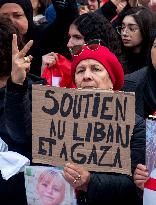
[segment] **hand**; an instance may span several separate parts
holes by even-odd
[[[56,64],[58,60],[58,57],[56,53],[52,52],[47,54],[43,56],[42,55],[42,60],[41,73],[41,75],[43,71],[46,66],[50,67],[51,66]]]
[[[113,3],[117,8],[119,4],[124,2],[128,3],[127,2],[126,0],[111,0],[112,4]]]
[[[136,185],[138,187],[143,190],[144,188],[144,183],[148,180],[149,174],[147,169],[145,165],[139,164],[138,163],[136,170],[135,168],[134,177],[134,182]]]
[[[13,34],[12,47],[12,65],[11,78],[13,83],[23,85],[23,83],[26,77],[26,74],[29,72],[32,58],[32,56],[30,55],[26,57],[25,56],[33,44],[33,41],[31,40],[25,45],[21,51],[19,51],[17,43],[17,35],[15,34]]]
[[[72,186],[76,189],[80,190],[87,191],[88,184],[90,180],[90,173],[87,171],[82,167],[78,165],[74,165],[69,163],[68,162],[64,168],[64,172],[63,175],[66,180],[67,181],[69,182],[71,186]]]
[[[117,9],[116,10],[118,14],[126,7],[127,3],[126,1],[122,1],[124,2],[120,2],[117,6]]]

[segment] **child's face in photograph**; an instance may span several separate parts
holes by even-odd
[[[59,205],[63,200],[65,196],[65,182],[61,179],[58,178],[58,177],[48,174],[38,183],[37,188],[38,195],[40,196],[40,200],[42,201],[43,205]]]

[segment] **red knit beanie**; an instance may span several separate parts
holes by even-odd
[[[74,79],[76,68],[80,61],[87,59],[92,59],[96,60],[102,64],[104,66],[108,73],[110,77],[113,84],[113,90],[120,90],[122,87],[124,83],[124,74],[123,69],[121,64],[115,55],[107,48],[103,46],[99,45],[98,46],[95,50],[92,50],[86,45],[82,47],[82,50],[80,54],[76,56],[73,56],[73,61],[71,65],[71,66],[73,77]]]

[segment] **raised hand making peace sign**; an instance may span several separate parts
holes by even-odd
[[[29,50],[33,44],[33,41],[31,40],[25,45],[21,51],[19,51],[17,43],[17,35],[15,34],[13,34],[12,47],[12,65],[11,78],[13,83],[22,85],[25,79],[28,72],[29,72],[31,63],[32,57],[31,55],[27,56],[26,55]]]

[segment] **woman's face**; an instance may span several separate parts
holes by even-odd
[[[5,3],[0,9],[0,14],[8,17],[9,18],[10,18],[14,25],[19,31],[21,36],[22,36],[27,33],[28,27],[28,21],[23,10],[21,6],[15,3]]]
[[[41,180],[37,186],[37,192],[43,205],[59,205],[63,200],[65,196],[65,182],[61,179],[59,179],[55,176],[51,176],[53,175],[48,174],[48,176],[46,176]]]
[[[151,51],[151,57],[152,63],[154,68],[156,69],[156,38],[155,38]]]
[[[113,85],[109,75],[107,71],[103,65],[97,61],[92,59],[85,59],[87,60],[83,60],[77,65],[75,75],[75,82],[78,88],[88,89],[97,88],[108,90],[109,89],[113,89]]]
[[[141,46],[143,40],[142,35],[140,31],[139,27],[135,20],[132,16],[127,16],[123,19],[122,24],[121,35],[122,41],[125,47],[130,48],[132,48],[134,52],[140,52]]]
[[[77,27],[73,24],[72,23],[69,29],[68,36],[69,34],[69,40],[67,46],[68,48],[72,48],[73,46],[80,45],[84,45],[85,43],[84,38],[80,32],[78,31]]]

